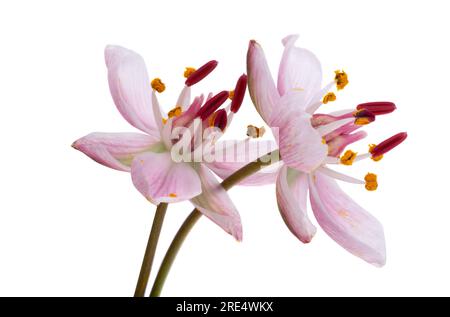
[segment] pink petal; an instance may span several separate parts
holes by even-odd
[[[228,177],[242,167],[251,162],[276,149],[276,144],[272,141],[260,140],[262,141],[252,141],[249,139],[236,142],[235,140],[231,140],[218,142],[215,143],[215,149],[212,162],[206,163],[209,168],[221,178],[224,179]],[[277,177],[279,166],[274,168],[270,167],[265,168],[260,171],[249,176],[239,183],[239,185],[248,185],[246,186],[273,184]]]
[[[202,194],[190,200],[199,211],[209,218],[237,240],[242,241],[242,227],[239,214],[236,208],[227,193],[222,187],[212,173],[202,164],[200,164],[198,171],[202,184]]]
[[[304,243],[309,243],[316,232],[316,228],[310,221],[306,213],[307,209],[306,201],[308,186],[308,182],[306,174],[293,170],[285,165],[281,168],[277,179],[276,188],[276,193],[279,210],[285,222],[289,229],[298,239]]]
[[[322,143],[322,137],[311,125],[311,116],[305,112],[299,111],[286,111],[276,118],[271,122],[272,129],[278,129],[279,146],[281,158],[287,165],[300,171],[308,173],[321,165],[326,158],[328,150],[327,145]]]
[[[169,152],[154,153],[150,152],[136,156],[131,165],[131,172],[132,180],[136,188],[151,202],[157,204],[161,202],[171,203],[185,200],[193,198],[201,193],[201,185],[200,180],[195,170],[188,164],[183,162],[177,163],[173,161]]]
[[[279,95],[274,82],[263,51],[260,45],[255,40],[250,41],[247,56],[247,68],[249,92],[252,100],[257,110],[263,119],[268,123],[270,119],[272,110],[278,102],[279,98]]]
[[[310,198],[313,211],[318,222],[324,231],[334,240],[349,252],[376,266],[383,266],[386,260],[384,235],[382,226],[377,219],[376,219],[356,203],[340,189],[335,180],[320,173],[315,173],[316,176],[310,177]]]
[[[143,134],[133,133],[100,133],[96,132],[79,139],[72,144],[75,149],[79,150],[91,158],[99,163],[112,168],[123,171],[130,171],[130,166],[133,159],[137,154],[147,151],[160,146],[158,137]]]
[[[321,90],[322,72],[320,63],[316,56],[311,52],[305,49],[294,46],[299,35],[292,35],[285,38],[283,41],[285,48],[280,64],[278,76],[278,85],[277,83],[279,94],[282,96],[289,91],[302,89],[307,96],[305,100],[310,100],[317,92]]]
[[[158,128],[157,127],[153,114],[151,98],[151,88],[149,79],[144,61],[141,56],[134,52],[119,46],[107,46],[105,49],[105,58],[108,71],[108,75],[109,85],[112,97],[119,111],[128,122],[135,127],[145,132],[150,133]]]

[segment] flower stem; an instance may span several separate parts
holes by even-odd
[[[168,205],[167,203],[160,203],[157,207],[148,241],[144,256],[142,263],[140,272],[134,295],[134,297],[144,297],[151,270],[155,253],[164,219]]]
[[[167,277],[176,257],[178,252],[187,236],[198,220],[203,215],[196,209],[194,209],[181,226],[174,238],[165,255],[157,275],[152,289],[150,295],[152,297],[159,297]],[[276,150],[261,157],[257,160],[246,165],[231,175],[221,183],[222,186],[226,191],[247,177],[255,173],[264,167],[276,162],[279,160],[279,151]]]

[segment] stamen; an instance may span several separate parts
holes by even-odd
[[[186,67],[184,73],[184,77],[187,78],[191,76],[196,70],[195,68],[191,67]]]
[[[387,114],[393,112],[396,108],[395,104],[391,102],[367,102],[369,103],[365,103],[359,104],[356,108],[357,110],[361,110],[365,109],[371,112],[372,114],[377,115],[382,115]]]
[[[340,160],[341,164],[349,166],[353,164],[353,162],[357,156],[357,153],[350,150],[347,150],[340,158]]]
[[[182,110],[180,106],[177,106],[175,107],[171,110],[168,112],[168,118],[171,118],[180,116],[182,114]]]
[[[365,188],[369,191],[373,191],[377,189],[378,185],[377,180],[377,175],[372,173],[367,173],[364,179],[365,179],[366,185],[365,183]]]
[[[345,119],[337,120],[327,124],[317,127],[316,129],[320,134],[322,136],[326,135],[343,126],[355,120],[352,118],[347,118]]]
[[[368,110],[364,109],[362,110],[357,110],[353,115],[355,118],[354,124],[359,125],[365,125],[375,121],[375,115]]]
[[[263,126],[259,128],[255,126],[251,125],[248,125],[247,128],[247,136],[251,137],[252,138],[257,138],[262,137],[265,133],[266,132],[264,127]]]
[[[233,100],[235,92],[234,94],[234,90],[231,90],[229,93],[228,99],[229,98],[231,100]]]
[[[374,161],[380,161],[383,157],[383,155],[379,155],[375,157],[376,156],[371,155],[371,159]],[[373,151],[376,146],[376,144],[369,144],[369,153],[373,154],[372,153]]]
[[[227,91],[222,91],[207,101],[205,103],[199,110],[196,115],[196,117],[200,117],[203,121],[207,118],[217,110],[228,98],[229,92]]]
[[[372,157],[378,157],[388,152],[397,146],[404,141],[407,137],[407,133],[405,132],[401,132],[389,138],[372,148],[370,153],[372,154]]]
[[[318,168],[318,170],[323,173],[330,177],[343,181],[350,183],[359,184],[364,184],[365,182],[361,180],[341,173],[326,167],[323,166]]]
[[[151,87],[156,91],[159,93],[162,93],[165,89],[166,88],[164,83],[162,82],[160,78],[154,78],[151,82]]]
[[[326,94],[323,98],[322,102],[323,104],[327,104],[329,102],[335,101],[336,99],[336,95],[332,92],[330,92]]]
[[[169,193],[169,195],[168,196],[172,198],[176,198],[177,196],[177,194],[175,193]]]
[[[337,70],[335,72],[335,80],[337,87],[338,90],[341,90],[349,83],[347,74],[343,71]]]
[[[197,83],[203,79],[213,71],[216,67],[218,63],[217,61],[213,60],[211,60],[189,75],[190,76],[186,79],[185,83],[187,86],[191,86]]]
[[[230,111],[236,114],[242,104],[245,95],[247,84],[247,76],[244,74],[239,77],[239,78],[236,84],[233,94]]]
[[[214,120],[213,125],[223,131],[224,131],[227,125],[227,112],[223,109],[221,109],[217,111],[214,116]]]

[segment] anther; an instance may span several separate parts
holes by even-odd
[[[336,95],[332,92],[330,92],[326,94],[323,98],[322,102],[323,104],[327,104],[329,102],[335,101],[336,99]]]
[[[191,76],[196,70],[195,68],[191,67],[186,67],[184,73],[184,77],[187,78]]]
[[[207,118],[217,110],[228,98],[229,92],[227,91],[223,91],[217,94],[207,101],[205,103],[198,111],[196,115],[196,117],[200,117],[203,121]]]
[[[388,152],[403,142],[407,137],[407,133],[405,132],[401,132],[389,138],[370,149],[370,153],[372,154],[372,157],[378,157]]]
[[[375,115],[369,111],[365,109],[361,110],[358,110],[353,113],[353,115],[355,118],[355,119],[354,123],[357,125],[365,125],[375,121]]]
[[[187,86],[191,86],[197,83],[203,79],[215,69],[218,63],[217,61],[213,60],[212,60],[202,66],[198,69],[191,73],[187,79],[186,79],[185,83]]]
[[[159,93],[162,93],[165,89],[166,88],[164,83],[162,82],[160,78],[156,78],[151,81],[151,87]]]
[[[237,112],[242,104],[245,95],[247,84],[247,75],[243,74],[239,78],[236,84],[234,91],[230,109],[232,113],[237,113]]]
[[[347,150],[340,158],[340,160],[341,164],[346,165],[348,166],[353,164],[353,162],[357,156],[357,153],[350,150]]]
[[[213,125],[223,131],[224,131],[227,125],[227,115],[226,110],[222,109],[221,109],[216,112],[215,112]]]
[[[335,80],[337,87],[338,90],[341,90],[349,83],[347,74],[343,71],[337,70],[335,72]]]
[[[392,112],[397,109],[396,108],[395,104],[391,102],[367,102],[369,103],[364,103],[360,104],[355,108],[358,110],[362,110],[364,109],[369,111],[375,115],[380,115],[387,114]]]
[[[367,173],[364,179],[366,183],[365,186],[365,187],[368,191],[372,191],[376,190],[378,186],[377,179],[377,175],[372,173]]]

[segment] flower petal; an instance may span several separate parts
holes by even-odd
[[[277,90],[269,68],[263,51],[260,45],[255,40],[250,41],[247,56],[247,68],[249,92],[252,100],[257,110],[263,119],[268,123],[270,119],[272,110],[277,103],[280,97]]]
[[[149,151],[154,150],[162,146],[159,142],[159,138],[154,136],[136,133],[102,133],[96,132],[87,135],[75,141],[72,145],[75,149],[79,150],[97,162],[111,168],[123,171],[130,171],[131,162],[136,155],[145,151]]]
[[[278,132],[279,145],[281,158],[287,165],[300,171],[307,173],[317,168],[325,159],[327,155],[327,145],[322,143],[322,137],[311,125],[311,116],[305,112],[299,111],[286,111],[272,121],[271,124],[275,134]]]
[[[253,141],[249,139],[236,142],[235,140],[227,140],[214,143],[213,160],[205,160],[210,162],[205,164],[216,174],[222,179],[224,179],[228,177],[239,169],[251,162],[255,161],[260,157],[276,149],[276,145],[274,141],[265,140]],[[241,181],[238,185],[245,185],[250,186],[271,184],[275,183],[278,174],[279,166],[270,167],[264,168]]]
[[[278,76],[278,85],[277,83],[279,94],[282,96],[289,91],[294,90],[303,90],[307,96],[305,100],[310,100],[321,89],[322,73],[320,61],[317,58],[313,53],[305,49],[294,46],[299,35],[290,35],[283,40],[285,48],[280,64]]]
[[[105,50],[105,59],[108,70],[108,75],[109,85],[112,97],[119,111],[128,122],[135,127],[145,132],[150,133],[157,129],[152,108],[150,82],[144,61],[141,56],[134,52],[119,46],[107,46]]]
[[[334,240],[349,252],[376,266],[383,266],[386,260],[384,235],[382,226],[377,219],[376,219],[356,203],[340,189],[335,180],[320,173],[315,173],[315,175],[309,179],[310,183],[310,198],[313,211],[318,222],[324,231]]]
[[[316,228],[310,221],[306,213],[307,209],[306,201],[308,186],[308,180],[306,174],[294,170],[284,165],[280,170],[276,184],[276,192],[278,207],[283,219],[291,232],[301,241],[304,243],[309,243],[316,232]]]
[[[227,193],[222,187],[213,174],[204,165],[200,164],[198,170],[199,175],[202,183],[202,194],[190,200],[197,209],[227,232],[233,236],[236,240],[241,241],[242,239],[242,228],[240,216],[233,203]]]
[[[195,170],[188,164],[183,162],[177,163],[173,161],[169,152],[154,153],[150,152],[136,156],[131,165],[131,172],[132,180],[136,188],[151,202],[157,204],[164,202],[171,203],[185,200],[193,198],[201,193],[201,185],[200,180]]]

